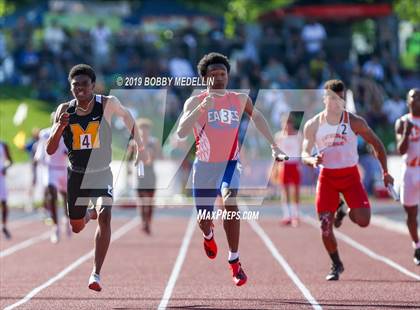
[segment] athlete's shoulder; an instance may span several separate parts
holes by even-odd
[[[344,112],[348,114],[350,118],[355,119],[364,119],[363,117],[355,113],[349,112],[350,111],[346,111]]]
[[[113,95],[104,95],[96,94],[95,96],[96,98],[94,99],[100,103],[106,103],[110,101],[116,102],[120,100],[115,96]]]
[[[209,92],[206,90],[201,90],[200,92],[196,93],[188,98],[187,101],[200,101],[204,100],[205,97],[209,95]]]
[[[321,113],[323,112],[319,113],[314,116],[307,121],[304,126],[303,133],[304,138],[306,139],[310,137],[313,139],[314,139],[317,131],[318,131],[320,121]]]
[[[192,96],[187,99],[184,104],[184,111],[193,110],[194,110],[194,108],[204,100],[206,92],[205,94],[204,92],[196,95],[194,95]]]
[[[395,132],[401,134],[403,132],[404,124],[406,121],[410,119],[409,113],[407,113],[398,118],[395,122],[394,128]]]
[[[237,98],[242,102],[247,102],[245,101],[251,100],[248,94],[243,92],[233,91],[227,91],[227,93],[229,96],[233,96]]]
[[[361,125],[366,125],[367,123],[365,119],[361,116],[350,112],[345,112],[348,113],[350,124]]]
[[[58,105],[57,110],[57,111],[61,111],[67,109],[70,105],[71,101],[67,101],[69,102],[65,102]]]
[[[308,120],[305,124],[306,129],[307,128],[310,127],[318,126],[319,123],[321,119],[322,113],[323,112],[320,112]]]
[[[73,100],[65,102],[64,102],[58,105],[57,109],[56,110],[56,118],[62,113],[64,113],[68,108],[72,102]]]

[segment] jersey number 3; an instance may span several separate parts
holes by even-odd
[[[99,121],[95,122],[91,122],[90,121],[85,131],[79,124],[72,124],[70,125],[73,136],[73,150],[91,149],[100,147],[99,134]]]

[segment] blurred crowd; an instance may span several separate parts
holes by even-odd
[[[232,67],[229,87],[233,89],[251,89],[250,96],[255,99],[260,89],[319,89],[326,80],[333,78],[341,78],[353,92],[353,98],[358,113],[366,117],[369,123],[380,135],[384,136],[397,117],[406,112],[405,93],[413,81],[412,77],[401,72],[398,61],[385,48],[367,57],[348,57],[344,59],[336,49],[325,47],[328,37],[328,32],[320,22],[309,21],[298,27],[255,26],[245,25],[238,27],[237,32],[233,39],[226,38],[222,30],[216,28],[205,34],[200,34],[190,27],[176,33],[153,34],[144,32],[138,27],[124,27],[113,33],[101,20],[91,30],[63,28],[56,20],[51,20],[45,28],[37,29],[23,17],[19,17],[15,28],[11,30],[12,42],[6,46],[4,35],[0,34],[1,80],[14,85],[27,85],[36,90],[35,97],[55,104],[69,97],[67,77],[68,71],[75,63],[91,63],[100,75],[97,84],[99,91],[115,87],[115,79],[116,75],[131,76],[196,76],[196,63],[204,53],[211,51],[219,51],[230,57]],[[191,93],[191,89],[186,88],[170,89],[174,96],[167,114],[176,119],[182,109],[183,102]]]
[[[250,89],[250,96],[255,101],[261,89],[320,89],[325,81],[332,78],[341,78],[353,92],[352,96],[357,113],[365,117],[370,125],[382,139],[390,152],[394,151],[393,125],[396,119],[406,112],[405,94],[409,88],[419,83],[419,76],[411,72],[401,70],[398,61],[386,47],[379,49],[368,55],[356,55],[348,51],[348,47],[335,44],[328,36],[329,28],[312,19],[296,25],[239,25],[234,36],[227,38],[221,28],[216,27],[205,34],[191,27],[178,31],[168,30],[162,33],[145,32],[140,26],[123,26],[119,31],[113,31],[101,20],[92,29],[63,27],[58,20],[52,19],[44,26],[36,26],[21,15],[14,28],[8,29],[10,40],[6,43],[5,32],[0,32],[0,82],[14,86],[24,85],[35,91],[32,96],[51,103],[52,109],[70,96],[67,75],[71,67],[79,62],[93,65],[98,74],[97,92],[108,93],[109,89],[116,87],[115,80],[117,76],[156,77],[181,77],[197,76],[196,64],[203,55],[211,51],[221,52],[231,59],[230,89]],[[190,96],[192,89],[187,87],[179,88],[171,87],[168,93],[165,114],[165,128],[172,128],[182,110],[184,101]],[[277,132],[284,112],[288,112],[280,96],[262,96],[264,113]],[[367,174],[364,179],[366,188],[372,193],[376,177],[374,171],[380,172],[379,166],[367,147],[362,141],[359,146],[362,167],[374,173]],[[249,139],[250,143],[259,144],[260,139]],[[179,146],[172,146],[168,154],[173,150],[177,150]]]

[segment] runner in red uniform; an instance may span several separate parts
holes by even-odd
[[[280,185],[282,189],[282,198],[284,197],[282,204],[283,212],[283,217],[280,224],[287,225],[292,225],[293,227],[297,227],[299,223],[299,218],[300,188],[300,162],[299,158],[301,153],[302,135],[294,127],[294,118],[289,115],[285,129],[276,133],[275,140],[280,149],[285,150],[291,158],[283,163],[278,163],[278,177]],[[291,192],[293,188],[293,197]]]
[[[338,253],[337,244],[333,231],[334,215],[340,202],[339,194],[343,194],[349,208],[349,218],[361,227],[369,226],[371,212],[367,194],[361,182],[357,166],[358,161],[357,144],[357,135],[359,135],[374,148],[377,157],[383,169],[383,179],[385,186],[393,183],[393,178],[387,173],[387,160],[385,148],[382,143],[363,118],[348,112],[344,110],[344,101],[345,87],[343,82],[339,80],[330,80],[325,83],[325,91],[324,99],[325,109],[307,122],[304,128],[304,137],[302,155],[305,164],[315,167],[320,166],[321,170],[318,180],[316,195],[316,208],[321,223],[322,239],[325,247],[332,261],[332,269],[325,279],[330,280],[339,280],[339,274],[343,272],[344,268]],[[310,154],[315,146],[319,151],[315,157]]]

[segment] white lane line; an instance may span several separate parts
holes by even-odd
[[[52,232],[48,231],[47,231],[35,237],[28,239],[6,249],[2,251],[0,251],[0,258],[2,258],[10,255],[16,252],[24,249],[36,244],[49,238]]]
[[[262,240],[273,256],[285,271],[289,277],[303,294],[307,301],[311,304],[312,308],[318,310],[323,309],[320,305],[296,274],[286,260],[280,253],[270,238],[265,232],[259,224],[254,220],[250,220],[246,222],[248,222],[251,227]],[[248,208],[240,208],[244,210],[248,210]]]
[[[92,250],[87,253],[76,260],[71,264],[53,277],[44,283],[30,291],[26,296],[15,303],[8,306],[3,309],[8,310],[13,309],[24,304],[32,299],[36,295],[43,290],[47,288],[59,280],[63,278],[69,273],[78,267],[94,255],[94,250]],[[138,216],[125,224],[121,227],[114,233],[112,235],[111,239],[111,243],[117,240],[133,228],[138,225],[139,221]]]
[[[166,308],[168,304],[178,277],[182,268],[183,263],[185,259],[190,242],[195,228],[197,219],[194,209],[191,214],[187,228],[185,232],[181,246],[175,263],[168,281],[162,298],[159,305],[158,304],[158,309],[162,310]]]
[[[371,224],[381,228],[386,229],[390,231],[396,232],[409,236],[408,228],[407,227],[405,223],[406,222],[400,222],[393,220],[390,219],[384,216],[377,215],[373,215],[371,219]],[[420,228],[418,231],[420,235]]]
[[[334,233],[337,238],[343,241],[358,250],[365,254],[373,259],[380,261],[395,269],[403,274],[420,281],[420,276],[408,270],[402,266],[390,259],[384,256],[378,254],[371,250],[365,246],[359,243],[347,235],[339,231],[335,230]],[[319,224],[318,221],[311,217],[306,215],[302,217],[303,221],[312,226],[319,228]]]

